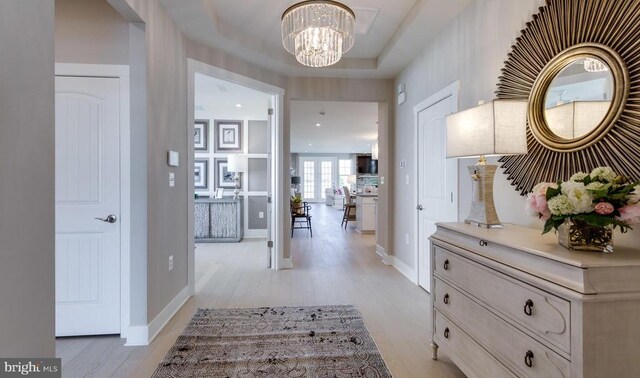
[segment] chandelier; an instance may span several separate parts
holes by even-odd
[[[600,72],[607,71],[609,70],[606,64],[601,61],[597,59],[589,58],[585,58],[583,65],[584,65],[584,69],[588,72]]]
[[[355,14],[351,9],[344,5],[335,1],[325,0],[308,0],[296,4],[290,7],[283,13],[281,21],[283,45],[287,51],[295,56],[297,61],[306,66],[313,67],[324,67],[329,66],[339,61],[343,54],[352,48],[355,38]]]

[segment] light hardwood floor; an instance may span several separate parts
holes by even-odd
[[[213,308],[337,304],[356,304],[386,363],[394,377],[455,377],[464,376],[442,352],[438,361],[431,360],[431,351],[429,339],[430,325],[428,310],[429,295],[403,276],[392,267],[384,265],[375,252],[375,236],[358,234],[351,222],[347,230],[340,228],[341,212],[323,204],[314,204],[312,208],[314,237],[309,237],[307,230],[296,230],[292,242],[292,253],[294,269],[279,271],[268,270],[264,240],[246,240],[241,243],[219,244],[198,244],[196,251],[196,293],[174,317],[156,339],[147,347],[123,347],[123,340],[116,336],[64,338],[57,340],[57,353],[63,363],[63,376],[68,377],[94,376],[149,377],[198,307]]]

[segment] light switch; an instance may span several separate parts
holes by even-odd
[[[410,176],[407,174],[405,177],[405,181],[406,185],[409,185],[410,183]]]
[[[169,166],[175,166],[175,167],[179,166],[179,153],[176,151],[170,151],[172,150],[168,151],[168,160],[167,162]]]
[[[384,185],[384,176],[381,176],[380,179],[380,185]]]
[[[171,172],[169,174],[169,187],[174,187],[175,185],[175,173]]]

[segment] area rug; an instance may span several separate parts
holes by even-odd
[[[383,378],[391,376],[357,309],[351,305],[333,305],[308,307],[268,307],[244,309],[198,309],[196,313],[158,367],[153,377],[300,377],[379,377]]]

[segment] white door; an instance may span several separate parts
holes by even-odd
[[[56,190],[56,241],[55,250],[56,336],[104,334],[120,334],[120,217],[119,79],[111,78],[70,77],[57,76],[55,80]]]
[[[431,257],[429,238],[435,231],[435,222],[457,221],[457,161],[453,159],[446,159],[446,133],[445,116],[456,111],[457,106],[453,97],[450,96],[434,104],[430,104],[417,111],[418,143],[418,262],[418,284],[430,293],[431,289],[430,269]]]
[[[320,202],[326,199],[325,189],[332,188],[336,185],[335,181],[336,175],[336,158],[300,157],[300,163],[302,194],[303,200],[309,202]]]

